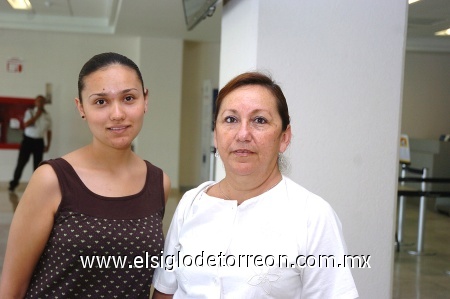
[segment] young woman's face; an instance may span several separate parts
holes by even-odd
[[[84,116],[93,135],[94,143],[98,142],[111,147],[119,149],[129,148],[131,143],[138,134],[142,127],[144,115],[147,109],[148,99],[148,94],[143,95],[143,87],[135,71],[131,68],[118,64],[113,64],[95,71],[84,78],[84,83],[85,87],[82,91],[82,102],[76,98],[76,104],[81,115]]]
[[[282,133],[282,121],[276,106],[276,99],[267,88],[257,85],[249,85],[238,88],[230,93],[224,98],[218,113],[214,135],[214,141],[225,167],[227,173],[231,172],[237,175],[246,175],[257,174],[261,175],[272,172],[277,165],[278,153],[285,151],[290,141],[291,132],[289,127]]]

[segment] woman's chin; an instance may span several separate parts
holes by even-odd
[[[230,172],[236,175],[243,176],[248,176],[255,173],[256,169],[256,167],[252,165],[237,165],[239,166],[231,167],[229,168]]]
[[[124,138],[120,140],[115,140],[111,142],[111,146],[116,149],[121,150],[129,149],[131,147],[132,141],[133,140],[128,140],[128,138]]]

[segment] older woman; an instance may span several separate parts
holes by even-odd
[[[279,86],[264,74],[253,72],[242,74],[233,79],[220,91],[217,101],[215,120],[214,143],[225,167],[226,177],[218,182],[207,182],[185,194],[176,210],[165,243],[163,265],[156,270],[153,282],[156,290],[153,298],[353,298],[358,296],[350,270],[343,266],[346,249],[339,220],[330,205],[318,196],[306,190],[282,174],[279,169],[279,158],[289,145],[291,138],[290,119],[286,100]]]

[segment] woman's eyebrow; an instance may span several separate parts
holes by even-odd
[[[136,91],[139,89],[135,88],[131,88],[123,90],[117,93],[121,94],[125,94],[131,91]],[[104,92],[99,92],[101,93],[96,93],[92,94],[87,98],[89,98],[93,96],[98,96],[103,97],[108,95],[108,93]]]

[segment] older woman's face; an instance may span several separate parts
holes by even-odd
[[[245,175],[271,173],[277,165],[278,153],[285,151],[290,141],[291,134],[290,126],[282,133],[282,121],[276,106],[276,99],[267,88],[259,85],[247,85],[239,88],[231,92],[224,98],[218,113],[214,135],[214,141],[225,167],[227,174],[231,172],[237,175]]]

